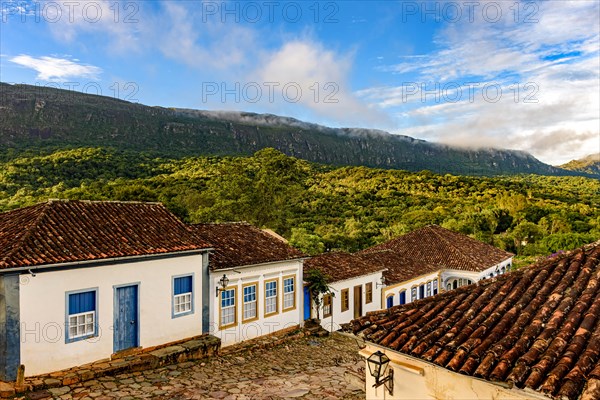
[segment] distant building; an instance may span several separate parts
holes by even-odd
[[[383,290],[382,309],[432,296],[446,290],[451,290],[505,273],[511,267],[513,254],[471,238],[465,235],[448,230],[436,225],[430,225],[360,252],[358,256],[369,264],[377,264],[388,270],[384,274],[386,285]]]
[[[51,201],[0,214],[0,380],[14,380],[18,366],[23,363],[27,376],[50,372],[109,357],[114,353],[137,348],[155,346],[201,334],[203,325],[208,324],[208,313],[203,313],[202,294],[208,283],[201,272],[208,267],[208,251],[211,245],[194,236],[188,228],[162,205],[153,203],[68,201]]]
[[[304,255],[299,251],[288,244],[283,238],[271,231],[264,231],[246,223],[225,223],[221,224],[201,224],[191,226],[197,235],[214,246],[210,256],[209,268],[207,272],[211,290],[208,299],[207,306],[210,311],[210,320],[206,332],[221,338],[222,345],[226,346],[259,336],[290,328],[299,327],[303,321],[303,304],[302,288]],[[228,282],[224,290],[220,281],[225,276]]]
[[[312,269],[318,269],[329,277],[329,285],[334,295],[325,295],[322,301],[322,310],[320,310],[321,324],[324,328],[330,331],[338,330],[342,325],[371,311],[380,309],[382,281],[382,274],[385,268],[368,262],[353,254],[342,252],[331,252],[314,257],[306,261],[304,265],[304,273],[306,274]],[[305,311],[304,319],[317,317],[314,303],[309,309]],[[306,287],[305,292],[305,304],[311,304],[310,294]]]
[[[600,241],[580,249],[548,259],[538,264],[427,299],[377,312],[352,321],[349,330],[366,340],[366,347],[359,352],[367,359],[377,351],[383,352],[390,360],[387,368],[393,370],[393,394],[383,385],[374,388],[375,379],[366,367],[366,398],[371,399],[533,399],[600,400]],[[388,376],[388,372],[383,372],[381,380]]]

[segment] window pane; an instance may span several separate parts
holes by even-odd
[[[294,292],[294,278],[288,278],[284,280],[284,293]]]
[[[192,276],[188,276],[184,277],[174,278],[174,295],[177,295],[185,293],[191,293],[192,291]]]
[[[90,291],[81,293],[69,294],[69,315],[93,311],[95,311],[96,307],[96,291]]]

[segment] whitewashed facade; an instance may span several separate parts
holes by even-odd
[[[348,323],[354,319],[364,315],[368,312],[375,311],[380,309],[380,300],[382,292],[381,278],[383,271],[378,271],[372,273],[344,280],[329,283],[333,295],[326,295],[327,298],[322,300],[322,309],[320,310],[321,326],[331,332],[339,330],[342,324]],[[316,308],[313,303],[312,312],[312,316],[317,317]]]
[[[500,263],[481,271],[469,271],[449,269],[442,269],[401,282],[385,286],[382,291],[381,304],[381,308],[388,308],[394,306],[408,303],[435,295],[444,291],[455,289],[459,287],[472,284],[484,279],[488,279],[505,273],[509,271],[512,265],[512,258],[508,258]]]
[[[419,276],[409,280],[391,285],[387,285],[382,289],[381,308],[388,308],[397,305],[405,304],[423,298],[438,294],[440,291],[440,270],[432,273]]]
[[[119,288],[135,287],[137,297],[133,305],[138,318],[125,322],[134,328],[133,347],[146,348],[200,335],[202,331],[202,269],[207,263],[208,253],[164,257],[157,257],[135,262],[124,260],[116,264],[70,268],[67,264],[58,269],[45,271],[41,269],[35,270],[35,275],[21,274],[19,292],[21,337],[20,352],[21,363],[25,365],[26,376],[30,376],[55,371],[109,357],[119,350],[117,340],[120,314],[117,293]],[[85,319],[77,334],[74,326],[77,315],[69,307],[74,300],[72,295],[92,293],[95,298],[93,309],[78,314]],[[192,285],[189,305],[184,305],[179,313],[174,312],[175,303],[174,280],[179,277],[190,277]]]
[[[303,319],[303,288],[302,284],[303,260],[298,259],[225,269],[218,269],[210,272],[210,318],[208,333],[221,338],[222,347],[229,346],[250,339],[282,330],[301,326]],[[225,273],[229,281],[227,287],[217,293],[217,288],[222,289],[219,282]]]

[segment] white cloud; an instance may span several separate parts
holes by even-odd
[[[389,117],[374,107],[370,108],[351,91],[348,84],[350,71],[353,61],[353,54],[339,54],[326,48],[320,43],[306,39],[288,41],[277,50],[265,56],[250,78],[260,82],[277,82],[275,101],[279,107],[291,101],[306,108],[316,116],[338,123],[360,125],[383,125],[391,123]],[[286,97],[283,89],[288,85],[290,95]]]
[[[88,41],[78,39],[83,35],[102,35],[101,45],[106,47],[109,53],[129,53],[133,51],[139,51],[145,43],[140,36],[140,29],[142,25],[148,22],[141,6],[143,3],[138,1],[116,2],[109,0],[84,0],[72,1],[65,1],[40,2],[38,14],[47,22],[52,34],[60,43],[75,43],[79,46],[85,46]]]
[[[35,70],[38,74],[37,79],[45,81],[58,81],[63,82],[75,78],[83,78],[97,80],[99,75],[102,71],[99,67],[78,63],[72,60],[48,56],[43,56],[38,58],[27,55],[20,55],[8,59],[13,63]]]
[[[258,84],[263,91],[259,101],[245,101],[243,94],[240,101],[235,101],[233,95],[222,101],[221,93],[194,106],[203,108],[266,111],[303,118],[319,118],[322,122],[343,125],[353,124],[384,125],[390,120],[388,116],[369,106],[355,95],[349,85],[353,54],[337,52],[327,48],[319,41],[311,39],[310,31],[291,35],[284,32],[273,34],[272,26],[265,30],[257,24],[236,23],[234,18],[226,18],[204,15],[202,6],[191,6],[187,3],[168,1],[157,2],[151,7],[139,2],[140,7],[135,16],[138,21],[134,24],[123,24],[123,11],[118,22],[114,20],[114,2],[102,0],[90,8],[91,12],[97,7],[102,8],[102,19],[93,24],[78,14],[72,23],[65,17],[51,28],[56,38],[66,42],[78,42],[89,34],[104,34],[111,53],[132,51],[149,53],[158,51],[158,55],[186,66],[196,72],[196,79],[190,82],[190,90],[198,90],[197,100],[201,100],[200,86],[204,84],[217,84],[220,92],[223,88],[231,89],[240,86]],[[298,102],[291,102],[282,91],[286,84],[299,84],[302,93]],[[267,85],[271,82],[278,84],[275,96],[271,99]],[[95,1],[78,3],[78,10],[82,10]],[[289,96],[295,99],[294,88],[289,87]],[[219,3],[219,7],[225,7],[225,3]]]
[[[497,146],[528,151],[545,162],[559,164],[597,150],[600,146],[600,84],[599,79],[600,63],[597,55],[600,50],[600,33],[597,21],[600,16],[600,3],[588,1],[535,2],[537,23],[515,23],[509,8],[516,4],[511,2],[500,3],[507,18],[493,24],[480,19],[448,26],[438,34],[439,51],[404,58],[403,62],[382,69],[401,76],[396,81],[407,81],[406,85],[369,88],[358,93],[361,98],[396,114],[401,127],[400,133],[462,146]],[[468,100],[465,83],[478,83],[480,88],[487,84],[498,85],[502,90],[502,96],[497,102],[486,99],[479,89],[475,90],[473,99]],[[457,101],[446,101],[442,95],[452,98],[453,91],[444,92],[441,88],[448,84],[463,85],[463,97]],[[434,91],[437,83],[438,100],[431,95],[423,101],[421,86]],[[417,91],[407,82],[412,82],[419,87]],[[413,92],[412,96],[406,96],[407,88]]]

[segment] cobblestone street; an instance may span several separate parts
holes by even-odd
[[[26,398],[33,400],[50,399],[110,400],[159,399],[171,400],[186,399],[273,399],[290,398],[313,399],[364,399],[364,393],[358,386],[349,384],[345,378],[345,372],[350,370],[363,374],[364,361],[359,357],[357,343],[349,338],[336,334],[323,338],[305,337],[266,349],[237,352],[203,361],[183,363],[153,370],[100,378],[80,384],[30,393]]]

